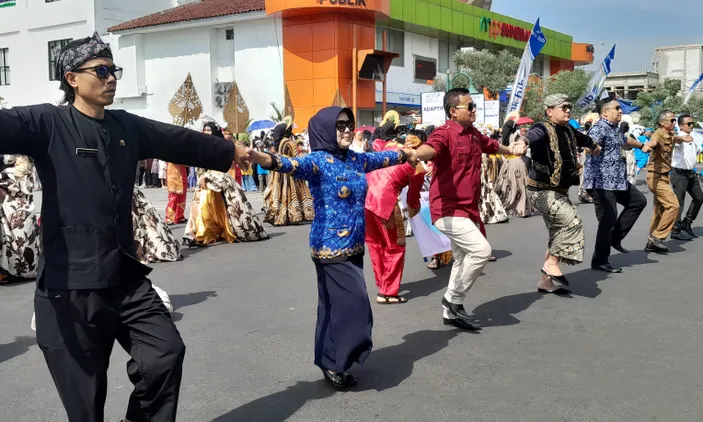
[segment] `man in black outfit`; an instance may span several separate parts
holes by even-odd
[[[150,269],[137,260],[133,234],[131,212],[132,194],[138,160],[154,157],[170,162],[227,171],[233,160],[244,165],[246,151],[229,142],[186,129],[141,118],[119,110],[104,110],[113,100],[122,69],[114,65],[109,47],[96,34],[91,38],[75,41],[63,48],[57,61],[57,72],[62,75],[61,88],[66,96],[67,106],[41,105],[0,110],[0,153],[28,155],[33,158],[43,187],[41,238],[43,251],[39,261],[35,303],[37,339],[70,421],[75,422],[103,422],[109,360],[115,339],[131,355],[126,369],[134,387],[125,418],[131,422],[154,421],[175,421],[185,346],[166,308],[147,278]]]

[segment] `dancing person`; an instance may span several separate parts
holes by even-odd
[[[685,142],[677,143],[674,147],[672,158],[671,184],[679,202],[679,212],[671,235],[672,239],[687,240],[698,237],[691,227],[703,204],[703,193],[696,172],[696,167],[698,155],[703,153],[702,136],[692,131],[696,121],[688,114],[681,114],[678,118],[678,126],[683,133],[694,138],[694,142]],[[691,196],[692,201],[683,220],[682,216],[685,203],[685,196],[687,192]]]
[[[172,163],[167,163],[166,176],[166,184],[168,191],[168,201],[166,211],[166,224],[170,225],[183,223],[186,221],[184,216],[187,199],[188,183],[186,166]]]
[[[367,148],[366,144],[366,140],[364,138],[364,131],[357,130],[354,135],[354,139],[352,144],[349,149],[357,153],[361,153],[365,152]]]
[[[407,298],[398,295],[403,274],[405,260],[406,230],[404,220],[398,199],[403,189],[407,186],[410,188],[407,196],[408,206],[414,216],[420,210],[420,191],[424,181],[424,172],[420,166],[417,170],[409,163],[377,170],[367,174],[367,192],[365,204],[366,234],[366,241],[371,259],[378,292],[376,300],[378,304],[392,304],[407,303]],[[415,135],[409,135],[404,145],[411,148],[416,148],[423,142]]]
[[[531,153],[532,164],[527,182],[529,195],[533,205],[542,215],[549,234],[549,241],[544,263],[541,269],[542,276],[537,286],[538,293],[569,294],[569,290],[562,286],[569,284],[561,269],[559,264],[574,265],[582,263],[584,247],[584,234],[583,223],[569,197],[569,187],[580,185],[577,148],[589,148],[594,156],[600,154],[600,146],[588,136],[576,130],[569,124],[572,106],[565,94],[554,94],[545,98],[544,107],[546,120],[533,126],[521,139],[528,143]]]
[[[594,250],[591,262],[591,268],[610,273],[621,273],[621,269],[610,264],[609,259],[612,248],[624,253],[628,252],[621,244],[632,228],[647,204],[645,196],[631,183],[627,180],[626,169],[626,160],[622,155],[623,150],[629,150],[633,148],[648,150],[647,146],[634,138],[626,135],[628,128],[627,122],[622,122],[622,109],[616,98],[611,94],[609,98],[597,101],[596,107],[601,119],[592,126],[589,135],[602,149],[601,155],[588,155],[585,162],[583,187],[594,201],[596,216],[599,221]],[[622,211],[618,217],[617,204],[624,206]]]
[[[648,241],[644,251],[663,254],[668,253],[668,247],[663,243],[672,231],[679,215],[679,201],[670,183],[670,174],[672,170],[672,155],[675,144],[683,142],[692,143],[693,139],[688,133],[684,136],[675,136],[674,131],[675,124],[677,120],[671,111],[665,110],[659,113],[657,120],[657,128],[647,145],[651,150],[649,162],[647,166],[647,184],[654,197],[653,208],[653,214],[650,226],[650,232]]]
[[[265,216],[264,221],[274,226],[282,226],[300,224],[314,219],[314,212],[313,197],[305,180],[298,180],[285,173],[274,172],[270,177],[268,187],[264,194],[264,202]],[[289,158],[296,158],[297,152],[292,134],[292,121],[291,117],[286,117],[283,122],[275,126],[272,131],[273,141],[276,146],[277,154]]]
[[[113,63],[111,50],[96,33],[91,37],[74,41],[63,47],[57,58],[56,69],[67,106],[41,105],[0,110],[0,153],[21,154],[32,157],[44,187],[42,207],[41,247],[34,304],[36,313],[37,340],[70,421],[103,421],[109,358],[116,339],[130,355],[127,371],[134,386],[126,412],[126,419],[133,421],[153,420],[172,421],[176,419],[185,346],[166,308],[146,276],[151,270],[136,259],[131,213],[133,188],[138,160],[153,156],[169,162],[228,169],[232,161],[246,162],[249,153],[232,145],[183,128],[142,118],[120,110],[105,110],[114,100],[116,85],[123,71]]]
[[[202,247],[218,242],[234,243],[239,242],[247,242],[268,239],[268,235],[248,200],[243,189],[231,175],[231,168],[227,173],[214,170],[203,170],[200,174],[197,187],[194,193],[190,209],[190,215],[183,236],[183,243],[191,247]],[[204,125],[212,135],[221,142],[232,142],[225,139],[220,127],[215,122],[209,122]],[[237,142],[238,146],[243,145]]]
[[[318,286],[318,307],[315,337],[315,365],[321,369],[326,380],[339,389],[356,385],[356,380],[348,371],[355,361],[362,365],[372,349],[371,337],[373,318],[363,274],[364,236],[365,231],[364,208],[367,184],[364,173],[415,159],[414,150],[358,154],[349,150],[355,125],[353,113],[349,108],[329,107],[319,111],[308,123],[311,153],[302,158],[290,158],[283,156],[250,151],[250,159],[264,168],[308,181],[314,198],[315,215],[310,232],[311,255],[316,267]]]
[[[418,159],[422,161],[432,160],[434,169],[430,190],[431,216],[435,226],[451,240],[454,261],[447,289],[442,299],[444,324],[468,330],[479,330],[481,326],[464,309],[463,302],[466,295],[491,257],[491,247],[486,239],[484,226],[481,221],[479,209],[481,193],[482,153],[498,153],[520,155],[525,153],[525,144],[521,141],[510,147],[502,146],[498,141],[481,134],[473,125],[476,120],[476,107],[467,89],[457,88],[446,92],[444,99],[444,108],[448,120],[446,124],[434,130],[426,143],[418,148]]]

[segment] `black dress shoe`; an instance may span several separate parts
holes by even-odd
[[[679,232],[672,232],[671,234],[671,238],[676,240],[685,241],[689,241],[693,239],[689,235],[682,231],[677,231]]]
[[[597,270],[610,273],[621,273],[623,269],[612,266],[609,262],[605,264],[599,265],[594,265],[592,264],[591,268],[595,270]]]
[[[620,244],[616,245],[612,245],[612,247],[621,253],[625,254],[630,252],[630,251],[626,249]]]
[[[692,229],[690,224],[685,224],[682,230],[692,238],[697,238],[699,237]]]
[[[475,318],[466,313],[463,305],[459,304],[460,305],[450,303],[444,297],[442,300],[442,305],[448,309],[451,314],[469,323],[475,323]]]
[[[645,248],[645,252],[650,252],[662,254],[665,254],[669,252],[669,248],[664,245],[660,241],[653,239],[650,238]]]
[[[453,319],[443,318],[444,325],[450,325],[462,329],[470,331],[478,331],[482,329],[480,325],[474,322],[469,322],[459,318]]]
[[[333,373],[325,369],[321,369],[326,380],[330,382],[334,387],[339,388],[346,388],[355,386],[357,383],[357,381],[352,375],[345,372],[341,372]]]

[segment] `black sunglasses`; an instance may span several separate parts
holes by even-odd
[[[570,104],[564,104],[562,105],[554,108],[559,108],[565,111],[568,110],[570,110],[574,107]]]
[[[355,127],[355,123],[354,120],[345,120],[347,121],[342,120],[338,120],[336,123],[336,129],[341,132],[345,132],[347,128],[348,129],[353,131]]]
[[[672,123],[676,123],[677,119],[675,118],[674,118],[669,121]]]
[[[116,66],[99,65],[92,67],[75,69],[71,72],[78,73],[90,71],[94,71],[97,78],[103,80],[107,80],[110,75],[114,76],[116,80],[120,80],[123,72],[123,68]]]
[[[685,123],[684,124],[684,125],[690,127],[692,127],[696,124],[693,122],[687,122]]]
[[[474,110],[476,108],[476,104],[473,102],[472,102],[467,105],[459,105],[453,108],[460,109],[466,108],[469,112],[470,112]]]

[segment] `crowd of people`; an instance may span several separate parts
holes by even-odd
[[[544,120],[537,123],[512,115],[500,130],[476,126],[476,108],[468,89],[451,89],[443,98],[447,122],[439,127],[406,127],[395,112],[388,113],[375,131],[359,131],[351,109],[339,107],[322,108],[308,123],[308,145],[293,136],[293,120],[285,117],[269,134],[256,136],[249,148],[236,141],[213,120],[198,126],[178,127],[144,119],[118,110],[107,110],[122,70],[113,63],[109,46],[96,35],[67,44],[56,63],[67,105],[22,107],[0,111],[0,153],[5,154],[0,175],[0,226],[3,238],[0,269],[5,281],[37,280],[34,322],[38,342],[70,420],[103,420],[109,354],[116,339],[132,357],[126,368],[134,385],[125,420],[175,420],[185,347],[171,318],[168,294],[150,283],[145,263],[183,259],[180,248],[265,240],[270,237],[244,193],[257,184],[264,193],[263,221],[277,227],[311,222],[309,245],[316,272],[318,301],[313,362],[333,386],[346,389],[358,381],[348,372],[355,363],[363,364],[372,349],[373,315],[363,275],[364,255],[368,248],[378,290],[375,302],[380,305],[402,305],[409,300],[400,295],[407,235],[412,232],[431,270],[453,263],[446,290],[441,300],[442,323],[472,332],[482,327],[462,304],[488,262],[495,259],[483,225],[540,213],[550,236],[535,288],[543,294],[567,295],[571,292],[561,265],[577,265],[584,260],[585,230],[578,211],[569,198],[570,187],[579,187],[581,200],[593,201],[598,224],[591,268],[612,273],[622,271],[609,262],[611,249],[627,253],[622,243],[647,205],[646,197],[636,188],[633,173],[647,170],[647,185],[653,196],[653,213],[645,251],[665,254],[668,235],[685,241],[697,237],[692,227],[703,201],[695,166],[702,147],[691,116],[660,112],[655,130],[642,134],[631,133],[614,96],[597,101],[598,119],[586,130],[573,124],[569,99],[561,93],[544,99]],[[163,218],[141,191],[153,172],[168,189],[168,204]],[[41,220],[34,209],[34,168],[44,185]],[[171,231],[174,224],[186,224],[180,241]],[[686,192],[693,198],[687,212],[683,213]],[[194,189],[189,211],[186,215],[188,189]]]

